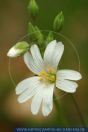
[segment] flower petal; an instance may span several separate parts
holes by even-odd
[[[48,85],[44,88],[43,95],[43,101],[42,108],[42,112],[44,116],[48,116],[52,110],[53,106],[53,96],[54,84],[50,84]]]
[[[56,87],[66,92],[73,93],[75,92],[77,87],[78,87],[78,84],[76,82],[65,80],[58,80],[57,78],[56,83]]]
[[[38,77],[31,77],[26,79],[25,79],[19,83],[16,87],[16,94],[18,95],[25,91],[25,90],[30,89],[31,90],[34,83],[35,86],[38,82]]]
[[[82,77],[80,73],[76,71],[72,70],[68,70],[64,69],[65,70],[59,70],[57,73],[58,78],[66,79],[71,80],[80,80]]]
[[[14,46],[8,51],[7,56],[10,57],[15,57],[19,56],[20,50],[15,48]]]
[[[40,83],[38,76],[36,81],[35,82],[33,78],[33,81],[31,78],[31,83],[29,83],[29,88],[22,93],[18,98],[18,102],[21,103],[22,103],[28,100],[29,99],[39,91],[40,89],[41,81]]]
[[[35,61],[33,59],[32,55],[28,52],[27,51],[24,55],[24,61],[27,66],[33,73],[38,74],[41,72],[41,66],[39,64],[39,67],[37,66]]]
[[[54,40],[50,42],[46,48],[44,55],[44,60],[45,66],[50,67],[52,67],[56,69],[61,58],[64,50],[64,44],[63,46],[62,42],[58,42],[57,44],[56,40]]]
[[[43,87],[42,89],[43,85],[40,85],[40,89],[39,92],[37,92],[35,96],[33,98],[31,106],[31,110],[32,114],[36,115],[39,111],[39,110],[42,100]]]
[[[43,68],[43,64],[44,65],[42,57],[39,49],[37,45],[33,44],[35,45],[32,45],[30,49],[33,59],[35,63],[40,69],[42,72]]]

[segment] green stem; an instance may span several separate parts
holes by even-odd
[[[55,96],[54,94],[54,102],[57,113],[58,118],[60,121],[61,125],[65,125],[61,127],[68,127],[69,126],[66,119],[65,118],[63,114],[59,103],[58,102],[58,101]]]
[[[71,96],[72,98],[76,109],[80,118],[81,124],[84,126],[82,127],[86,127],[86,124],[82,115],[81,111],[75,98],[71,93]]]

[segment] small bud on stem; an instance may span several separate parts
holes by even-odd
[[[35,19],[38,14],[39,10],[39,8],[36,2],[36,0],[30,0],[29,4],[28,5],[28,10],[32,18]]]
[[[16,45],[15,45],[8,51],[7,56],[12,58],[17,57],[22,55],[29,50],[30,47],[28,43],[24,41],[16,43]]]
[[[53,26],[54,31],[59,32],[61,29],[63,25],[64,21],[64,16],[62,12],[62,11],[55,17],[54,21]]]

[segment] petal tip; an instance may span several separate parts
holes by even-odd
[[[31,107],[31,111],[33,115],[37,115],[39,113],[37,112]]]
[[[82,76],[79,72],[79,80],[83,79],[82,78]]]
[[[22,102],[24,101],[20,100],[19,96],[17,100],[19,103],[24,103]]]
[[[15,90],[16,95],[17,95],[21,94],[17,91],[19,90]]]

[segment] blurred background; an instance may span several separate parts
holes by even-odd
[[[41,113],[34,117],[30,111],[30,100],[25,103],[21,104],[20,105],[17,101],[17,97],[15,93],[15,87],[12,82],[9,75],[9,70],[8,66],[9,64],[9,60],[7,56],[6,55],[10,47],[11,47],[17,42],[21,39],[22,41],[23,36],[27,34],[27,31],[28,23],[30,20],[29,15],[27,10],[28,0],[0,0],[0,132],[12,132],[14,127],[83,127],[84,125],[80,119],[79,113],[77,111],[70,93],[64,96],[60,99],[57,98],[57,101],[61,107],[59,112],[55,106],[53,110],[51,113],[48,117],[42,117]],[[35,23],[43,30],[52,30],[52,26],[54,17],[56,16],[58,12],[63,11],[65,19],[65,23],[61,33],[62,34],[71,40],[78,51],[80,59],[81,65],[81,74],[83,75],[83,79],[79,82],[79,86],[76,93],[75,92],[74,96],[78,104],[87,127],[88,127],[88,91],[88,0],[36,0],[39,6],[40,10],[38,19]],[[25,78],[26,78],[31,75],[30,71],[28,70],[23,61],[23,57],[18,57],[20,58],[10,59],[10,65],[12,77],[14,78],[16,84]],[[70,69],[79,70],[79,66],[77,56],[74,50],[67,40],[65,43],[66,48],[65,52],[60,63],[60,68],[65,68]],[[61,96],[59,91],[57,96]]]

